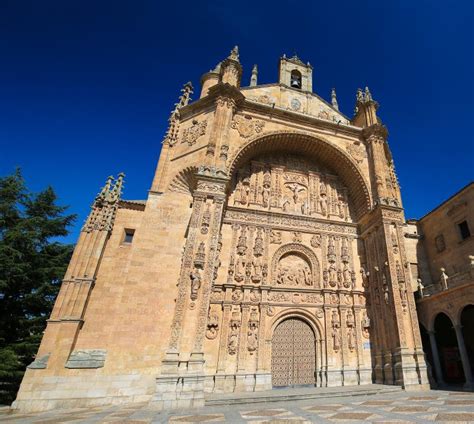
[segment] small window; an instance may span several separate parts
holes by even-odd
[[[125,229],[124,232],[123,244],[131,244],[133,240],[135,230],[133,229]]]
[[[297,70],[293,70],[291,73],[291,79],[290,83],[291,87],[301,89],[302,85],[302,77],[301,73]]]
[[[464,240],[470,237],[471,234],[470,231],[467,221],[462,221],[462,222],[458,224],[458,226],[460,233],[462,239]]]

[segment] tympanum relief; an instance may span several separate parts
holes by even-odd
[[[325,168],[318,167],[303,157],[297,156],[277,156],[268,155],[256,159],[239,169],[234,180],[233,188],[229,204],[234,206],[252,209],[269,210],[295,215],[301,215],[340,221],[352,222],[349,210],[347,189],[338,178]]]

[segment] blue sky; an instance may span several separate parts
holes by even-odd
[[[420,217],[473,179],[474,155],[472,124],[474,120],[473,0],[447,2],[415,0],[381,1],[232,1],[183,2],[147,0],[121,1],[80,0],[43,1],[1,0],[0,5],[0,48],[2,59],[0,70],[0,175],[6,175],[20,165],[32,191],[38,191],[51,184],[64,204],[70,205],[70,211],[79,214],[76,226],[66,241],[74,242],[95,195],[109,174],[126,173],[125,199],[145,199],[151,184],[169,114],[184,82],[192,80],[198,97],[200,76],[226,56],[233,45],[238,44],[244,69],[243,84],[247,85],[253,63],[259,65],[259,83],[276,82],[278,57],[295,53],[313,65],[313,90],[328,100],[331,87],[336,87],[341,111],[352,117],[356,88],[368,85],[380,106],[379,113],[390,132],[389,140],[399,177],[407,217]]]

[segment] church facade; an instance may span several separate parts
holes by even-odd
[[[409,389],[427,389],[428,379],[412,287],[416,287],[405,248],[406,222],[394,166],[387,140],[388,132],[377,115],[378,105],[367,88],[357,92],[355,116],[351,119],[339,111],[334,89],[329,103],[312,91],[312,66],[296,57],[280,58],[278,83],[259,85],[255,66],[249,86],[241,86],[242,69],[236,47],[215,69],[203,75],[200,99],[190,103],[191,85],[186,83],[171,118],[147,201],[128,201],[121,198],[123,175],[109,180],[96,198],[81,234],[48,324],[36,360],[28,367],[14,407],[30,411],[150,400],[158,409],[203,406],[206,394],[264,390],[275,387],[309,385],[317,387],[359,385],[374,383],[399,385]]]

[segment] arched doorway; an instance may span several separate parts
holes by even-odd
[[[297,318],[288,318],[279,324],[275,329],[272,340],[272,386],[277,387],[308,385],[315,385],[316,381],[315,377],[316,367],[316,340],[315,335],[312,329],[304,320]]]
[[[436,317],[434,325],[436,340],[440,358],[441,365],[444,376],[444,381],[448,383],[455,384],[464,382],[464,374],[456,336],[451,319],[445,313],[439,313]]]

